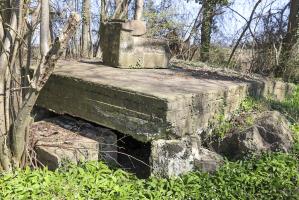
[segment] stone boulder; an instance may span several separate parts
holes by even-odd
[[[275,111],[267,111],[258,116],[254,125],[245,130],[241,132],[237,132],[229,134],[220,142],[217,152],[226,156],[232,159],[238,159],[243,157],[249,154],[256,154],[267,151],[279,151],[288,152],[291,147],[293,142],[292,133],[289,128],[288,121],[279,112]]]
[[[204,148],[200,148],[197,156],[195,156],[194,161],[194,163],[195,169],[199,170],[203,172],[213,172],[217,170],[224,162],[222,157],[218,154],[214,152]]]
[[[214,152],[208,150],[201,147],[200,141],[199,137],[195,136],[188,136],[181,139],[175,140],[164,140],[160,139],[152,142],[152,153],[151,158],[152,174],[158,176],[163,177],[167,177],[176,176],[192,171],[196,169],[201,170],[205,172],[210,172],[215,171],[222,162],[222,157]]]

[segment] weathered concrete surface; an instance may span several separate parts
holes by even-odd
[[[146,32],[146,25],[145,21],[137,20],[132,20],[128,21],[122,24],[122,29],[126,30],[131,31],[131,35],[136,36],[141,36],[145,34]]]
[[[103,40],[101,44],[101,48],[103,52],[103,61],[105,65],[122,68],[168,68],[170,53],[167,42],[163,40],[153,39],[137,36],[134,35],[141,35],[146,32],[146,28],[144,22],[135,20],[124,23],[122,22],[110,22],[102,24],[103,28]]]
[[[215,171],[218,167],[223,161],[222,157],[216,153],[201,147],[200,140],[199,136],[187,136],[181,139],[173,140],[165,140],[161,139],[152,142],[151,156],[151,160],[152,174],[157,176],[166,177],[176,176],[192,171],[196,169],[206,172],[210,172]]]
[[[226,115],[238,109],[240,102],[249,94],[253,94],[256,96],[280,96],[284,95],[288,92],[284,90],[268,90],[266,86],[267,80],[248,80],[220,75],[206,75],[206,72],[180,69],[175,68],[171,69],[119,69],[100,65],[99,63],[93,64],[74,62],[63,62],[58,65],[56,70],[44,88],[38,101],[38,105],[49,109],[57,113],[65,113],[85,119],[129,135],[140,141],[150,141],[154,139],[174,139],[183,137],[186,135],[192,135],[199,134],[209,126],[210,122],[214,120],[217,115],[222,114]]]
[[[35,150],[37,154],[37,158],[43,165],[48,166],[49,169],[55,169],[62,165],[64,161],[69,161],[75,163],[82,161],[92,161],[103,160],[109,163],[115,163],[117,159],[117,136],[109,129],[94,126],[81,120],[76,120],[70,117],[63,116],[61,117],[56,117],[47,119],[33,123],[30,129],[32,133],[33,137],[32,139],[35,145]]]

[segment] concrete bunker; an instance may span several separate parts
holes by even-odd
[[[87,129],[91,125],[90,131],[112,140],[109,152],[114,161],[118,162],[141,177],[146,177],[151,174],[161,176],[176,176],[197,169],[213,172],[222,161],[220,157],[215,153],[203,148],[201,141],[201,134],[210,128],[209,124],[214,121],[217,114],[228,115],[239,108],[240,103],[249,95],[262,96],[273,96],[282,100],[292,88],[290,84],[270,81],[266,79],[249,79],[242,77],[230,77],[217,72],[208,72],[204,69],[200,70],[194,70],[169,66],[169,53],[167,42],[144,38],[145,26],[142,21],[111,21],[104,24],[103,41],[101,45],[103,50],[103,62],[77,62],[71,61],[59,63],[56,70],[43,89],[36,105],[62,115],[66,114],[83,120]],[[80,149],[85,148],[85,154],[78,159],[87,160],[97,160],[101,152],[103,140],[92,139],[90,135],[87,139],[73,140],[72,144],[68,143],[63,145],[75,145]],[[66,152],[73,161],[77,159],[73,151],[60,151],[61,156]],[[52,156],[52,163],[62,162],[56,156]],[[51,155],[51,149],[47,154],[44,149],[43,154]]]

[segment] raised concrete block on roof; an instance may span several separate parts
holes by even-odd
[[[139,20],[132,20],[122,23],[122,29],[125,30],[130,31],[131,33],[131,35],[136,36],[141,36],[145,34],[146,34],[146,25],[145,21]]]
[[[170,53],[167,42],[162,40],[141,37],[146,31],[145,22],[137,20],[125,22],[115,21],[109,22],[102,24],[103,28],[103,40],[101,43],[101,48],[103,52],[103,60],[104,64],[115,67],[122,68],[167,68],[168,66]]]

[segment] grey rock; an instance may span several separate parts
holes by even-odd
[[[224,162],[222,157],[218,154],[214,152],[204,148],[200,148],[199,150],[199,154],[195,157],[194,161],[194,165],[196,169],[201,171],[204,172],[213,172],[217,170]]]
[[[259,130],[259,132],[262,137],[265,141],[266,143],[270,145],[269,147],[272,151],[276,151],[278,150],[286,152],[292,147],[293,142],[292,131],[290,130],[288,122],[286,118],[278,112],[276,111],[268,111],[270,112],[265,112],[261,114],[257,120],[256,124]]]
[[[220,143],[218,150],[218,152],[230,158],[234,159],[238,159],[243,157],[249,154],[258,154],[262,152],[269,151],[279,151],[288,152],[292,145],[293,141],[291,130],[289,129],[287,120],[278,112],[275,111],[263,112],[256,120],[256,123],[251,127],[241,132],[237,133],[232,133],[226,136]]]

